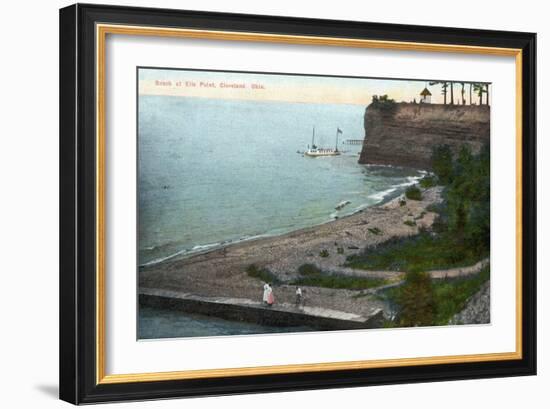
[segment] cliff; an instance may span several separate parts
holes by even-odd
[[[475,154],[484,143],[489,143],[490,137],[490,108],[486,106],[397,103],[390,105],[377,103],[369,105],[366,110],[364,118],[365,138],[359,160],[360,164],[382,164],[426,169],[430,169],[432,151],[434,146],[448,144],[455,153],[464,144],[469,144]]]

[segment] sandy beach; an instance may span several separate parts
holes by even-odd
[[[238,243],[183,259],[168,261],[154,265],[140,268],[139,279],[140,288],[161,289],[193,294],[206,297],[234,297],[254,300],[261,299],[263,282],[248,275],[246,270],[251,264],[270,270],[282,283],[273,287],[277,303],[293,303],[295,286],[286,284],[298,277],[297,269],[305,263],[314,264],[324,271],[338,274],[385,278],[393,282],[401,280],[402,273],[352,270],[343,266],[347,256],[361,252],[364,248],[392,238],[416,234],[420,227],[430,228],[437,214],[428,211],[429,206],[441,200],[441,188],[436,187],[424,190],[420,201],[406,200],[405,205],[401,205],[402,195],[386,203],[367,208],[355,214],[314,227],[299,230],[280,236],[262,238]],[[384,308],[382,301],[364,291],[322,288],[305,286],[307,306],[328,308],[353,313],[367,313],[374,308]],[[325,258],[320,255],[324,250],[329,254]],[[405,224],[408,220],[415,223]]]

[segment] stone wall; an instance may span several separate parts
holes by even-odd
[[[383,311],[379,310],[364,321],[358,321],[316,316],[298,311],[286,311],[273,307],[268,307],[219,302],[213,302],[207,299],[196,296],[190,297],[174,297],[140,293],[139,298],[140,306],[158,308],[204,315],[235,321],[248,322],[266,326],[293,327],[306,326],[319,330],[336,330],[359,329],[378,328],[382,326],[384,318]]]
[[[456,325],[459,324],[485,324],[490,323],[490,282],[488,281],[482,285],[481,289],[469,299],[465,307],[461,312],[457,314],[451,319],[450,324]]]

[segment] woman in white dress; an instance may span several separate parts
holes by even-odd
[[[268,298],[270,287],[268,283],[264,283],[263,290],[263,303],[266,304],[268,303]]]

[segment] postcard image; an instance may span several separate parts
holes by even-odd
[[[137,72],[137,211],[138,339],[149,339],[412,327],[490,324],[490,126],[491,84],[450,79],[404,79],[331,76],[278,73],[195,70],[176,67],[138,67]]]

